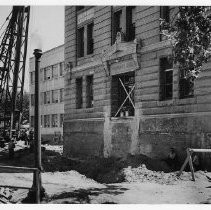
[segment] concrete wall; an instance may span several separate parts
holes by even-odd
[[[180,99],[178,86],[179,80],[178,69],[175,67],[173,71],[173,96],[172,100],[161,101],[159,97],[160,89],[160,80],[159,82],[160,70],[159,61],[161,57],[171,55],[171,44],[167,41],[160,42],[159,22],[160,8],[155,6],[136,6],[136,31],[137,47],[136,52],[129,52],[133,44],[119,43],[129,49],[121,48],[120,52],[114,50],[115,46],[111,46],[111,7],[95,7],[94,26],[94,53],[90,56],[77,60],[75,55],[76,51],[75,34],[70,38],[70,33],[75,33],[76,19],[75,7],[67,6],[65,20],[66,26],[65,33],[67,37],[65,41],[65,62],[74,62],[73,68],[66,74],[65,81],[65,116],[64,139],[64,150],[66,155],[102,155],[102,144],[104,157],[113,156],[125,156],[128,154],[145,154],[152,157],[162,158],[167,155],[171,147],[175,147],[182,160],[184,157],[186,147],[211,148],[211,141],[210,137],[211,129],[211,85],[210,81],[211,77],[211,63],[206,64],[200,76],[196,81],[194,87],[194,98]],[[111,117],[111,79],[113,75],[123,72],[124,71],[135,71],[135,116],[127,118],[115,118]],[[75,80],[78,76],[83,78],[83,101],[86,101],[85,81],[86,75],[94,74],[94,104],[93,108],[86,108],[84,103],[82,109],[76,109],[75,98]],[[106,76],[106,68],[103,62],[104,48],[109,52],[113,52],[107,60],[109,62],[113,59],[123,58],[127,54],[133,56],[130,59],[137,62],[137,66],[130,69],[116,68],[109,67],[111,72],[111,76]],[[75,125],[82,126],[84,130],[72,130]],[[171,14],[175,14],[177,8],[172,7]],[[123,59],[115,66],[127,62]],[[99,126],[92,127],[93,124]],[[89,134],[93,132],[96,134]]]

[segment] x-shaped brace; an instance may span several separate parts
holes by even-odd
[[[135,109],[135,106],[130,96],[133,91],[135,87],[135,84],[133,85],[131,90],[128,92],[125,87],[121,79],[119,77],[119,80],[123,88],[127,95],[127,96],[119,108],[114,117],[116,117],[117,116],[119,112],[122,108],[128,98],[129,98],[130,101],[134,109]]]

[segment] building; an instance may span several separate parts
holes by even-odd
[[[65,78],[65,110],[64,133],[64,154],[72,156],[85,156],[89,155],[109,157],[123,157],[129,154],[143,154],[155,158],[164,158],[173,146],[179,154],[182,161],[186,155],[186,148],[211,148],[211,74],[210,63],[206,64],[200,76],[194,84],[182,77],[185,72],[179,72],[177,68],[173,66],[171,56],[172,52],[171,43],[160,34],[160,17],[165,18],[168,22],[176,13],[177,8],[172,7],[146,6],[98,6],[92,7],[76,6],[66,6],[65,11],[65,62],[69,68]]]
[[[40,64],[40,100],[41,130],[41,136],[42,142],[49,142],[54,143],[52,142],[58,141],[57,142],[61,140],[63,135],[63,129],[64,107],[64,45],[61,45],[43,53]],[[30,128],[34,126],[34,98],[35,66],[35,59],[33,56],[30,60],[30,71],[29,69],[30,75]]]

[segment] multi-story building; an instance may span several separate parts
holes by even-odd
[[[39,78],[40,86],[40,104],[41,126],[41,137],[43,142],[50,142],[52,143],[57,140],[61,140],[63,135],[63,129],[64,107],[64,49],[64,45],[56,47],[43,53],[40,64],[40,80]],[[30,71],[29,69],[30,75],[30,125],[33,129],[34,119],[34,99],[35,65],[35,59],[33,56],[30,60]]]
[[[129,154],[144,154],[152,157],[161,158],[166,156],[171,148],[175,148],[182,161],[186,153],[186,147],[211,148],[211,74],[210,63],[204,65],[204,69],[194,83],[183,77],[184,72],[179,72],[178,68],[172,64],[172,44],[160,34],[160,17],[169,21],[177,12],[177,8],[173,7],[145,6],[77,6],[66,6],[65,11],[65,62],[69,68],[65,78],[65,110],[64,133],[64,154],[73,156],[94,155],[107,157],[112,156],[125,156]]]

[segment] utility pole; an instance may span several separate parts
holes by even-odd
[[[40,59],[42,55],[42,51],[40,49],[36,49],[34,50],[35,60],[35,98],[34,121],[35,119],[34,128],[34,138],[35,164],[35,168],[38,168],[38,171],[34,173],[34,186],[36,190],[36,203],[40,203],[41,193],[42,186],[41,185],[41,144],[40,125],[40,111],[39,106],[40,102],[39,85],[40,63]]]

